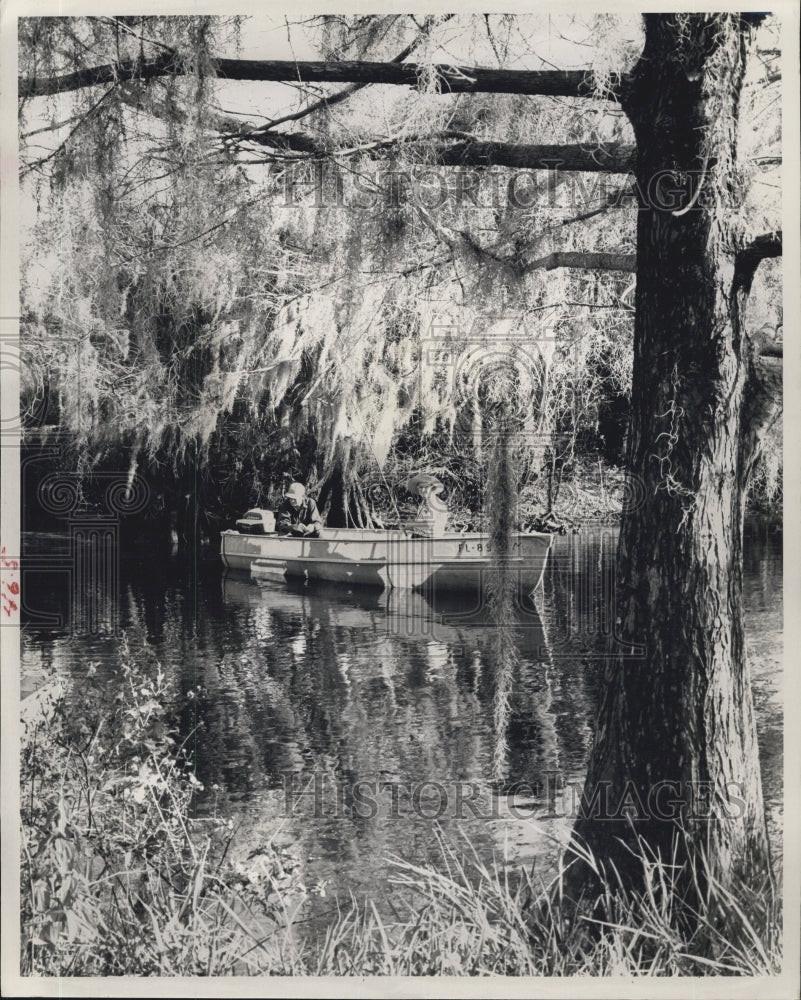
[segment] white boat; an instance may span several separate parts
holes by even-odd
[[[223,531],[221,539],[221,555],[224,565],[229,569],[249,571],[254,579],[295,577],[339,583],[372,586],[377,588],[430,589],[439,591],[483,589],[493,568],[493,556],[488,535],[481,533],[445,533],[431,537],[421,537],[400,529],[323,528],[319,538]],[[521,533],[513,535],[507,570],[521,592],[528,593],[540,585],[552,535],[538,533]]]

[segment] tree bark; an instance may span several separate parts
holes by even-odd
[[[327,527],[374,527],[372,513],[355,477],[355,468],[356,458],[351,439],[347,438],[337,441],[332,461],[320,485],[317,503]]]
[[[634,876],[630,847],[638,835],[668,860],[675,836],[681,827],[680,856],[689,861],[703,849],[717,878],[730,886],[740,874],[768,860],[755,722],[743,630],[742,583],[742,531],[745,493],[753,456],[746,385],[754,363],[742,320],[748,287],[733,248],[728,171],[734,166],[738,101],[744,72],[746,36],[737,15],[646,15],[646,46],[622,100],[638,139],[638,191],[649,191],[649,180],[660,171],[695,175],[704,189],[692,208],[668,210],[643,202],[638,215],[635,339],[628,468],[643,484],[643,503],[624,514],[618,552],[618,655],[608,666],[576,837]]]

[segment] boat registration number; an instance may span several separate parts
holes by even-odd
[[[484,555],[492,552],[492,546],[490,542],[476,541],[461,541],[458,547],[458,555],[467,554],[471,554]],[[519,544],[513,544],[511,550],[516,553],[519,549]]]
[[[458,552],[460,555],[466,553],[474,553],[483,554],[491,551],[491,544],[488,542],[473,542],[463,541],[459,543]]]

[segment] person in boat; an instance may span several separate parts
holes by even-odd
[[[322,526],[322,519],[314,500],[306,495],[305,487],[300,483],[294,482],[285,491],[283,500],[278,510],[276,518],[276,530],[278,534],[285,534],[310,537],[319,537]]]
[[[444,490],[444,486],[432,475],[425,473],[412,476],[405,484],[407,490],[420,496],[422,500],[414,521],[408,523],[408,527],[417,535],[425,537],[438,537],[444,535],[448,514],[446,502],[438,495]]]

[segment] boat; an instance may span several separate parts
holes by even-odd
[[[249,511],[237,523],[237,530],[221,532],[221,558],[227,569],[249,571],[253,580],[287,578],[388,589],[417,590],[433,592],[470,591],[484,593],[490,575],[496,567],[489,536],[484,533],[446,532],[447,508],[439,496],[444,486],[430,473],[416,473],[405,482],[405,488],[423,500],[415,518],[396,528],[382,529],[352,528],[322,528],[318,537],[276,534],[274,513],[257,508]],[[504,567],[519,593],[529,594],[540,585],[552,535],[533,532],[513,534]]]
[[[486,533],[444,533],[428,537],[403,529],[323,528],[319,537],[300,537],[270,533],[255,534],[231,530],[223,531],[221,537],[221,559],[226,568],[249,572],[253,579],[297,578],[386,589],[390,588],[439,591],[464,590],[483,590],[494,566],[490,539]],[[529,593],[540,585],[552,538],[548,533],[514,533],[505,566],[520,592]]]

